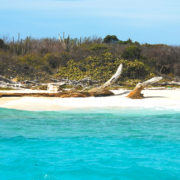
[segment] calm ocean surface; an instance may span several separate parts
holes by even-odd
[[[34,112],[0,109],[0,180],[180,180],[180,112],[176,111],[164,110],[141,109],[137,110],[133,109],[110,109],[88,110],[76,110],[56,112]]]

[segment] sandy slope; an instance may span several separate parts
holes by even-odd
[[[135,108],[139,107],[148,108],[162,108],[175,109],[179,111],[180,109],[180,89],[172,89],[168,90],[143,90],[144,96],[147,98],[135,100],[129,99],[124,96],[126,96],[128,91],[126,90],[121,90],[113,91],[118,95],[107,97],[99,97],[77,98],[64,98],[42,97],[10,97],[0,98],[0,107],[5,108],[17,109],[26,110],[39,111],[46,110],[50,111],[55,110],[61,110],[79,108],[92,108],[99,107],[97,108],[110,107],[130,107]]]

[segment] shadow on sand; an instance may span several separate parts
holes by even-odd
[[[167,98],[164,96],[146,96],[148,97],[143,97],[146,98]]]

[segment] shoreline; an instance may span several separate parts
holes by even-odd
[[[101,108],[116,108],[155,108],[170,109],[174,109],[180,111],[180,88],[178,89],[162,89],[160,90],[146,89],[141,92],[144,94],[145,99],[130,99],[126,97],[129,90],[122,89],[120,90],[113,90],[115,96],[99,97],[83,97],[69,98],[49,97],[30,97],[26,96],[22,97],[0,97],[0,108],[4,108],[21,110],[32,111],[57,111],[74,109]]]

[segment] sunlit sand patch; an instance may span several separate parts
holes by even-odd
[[[113,92],[117,95],[114,96],[102,97],[73,98],[64,98],[44,97],[6,97],[0,98],[0,107],[3,108],[17,109],[35,111],[54,111],[70,109],[81,108],[98,108],[115,107],[124,108],[122,107],[131,108],[167,108],[180,110],[180,89],[175,89],[171,90],[144,90],[143,93],[145,98],[143,99],[130,99],[126,97],[128,91],[126,90],[117,90]]]

